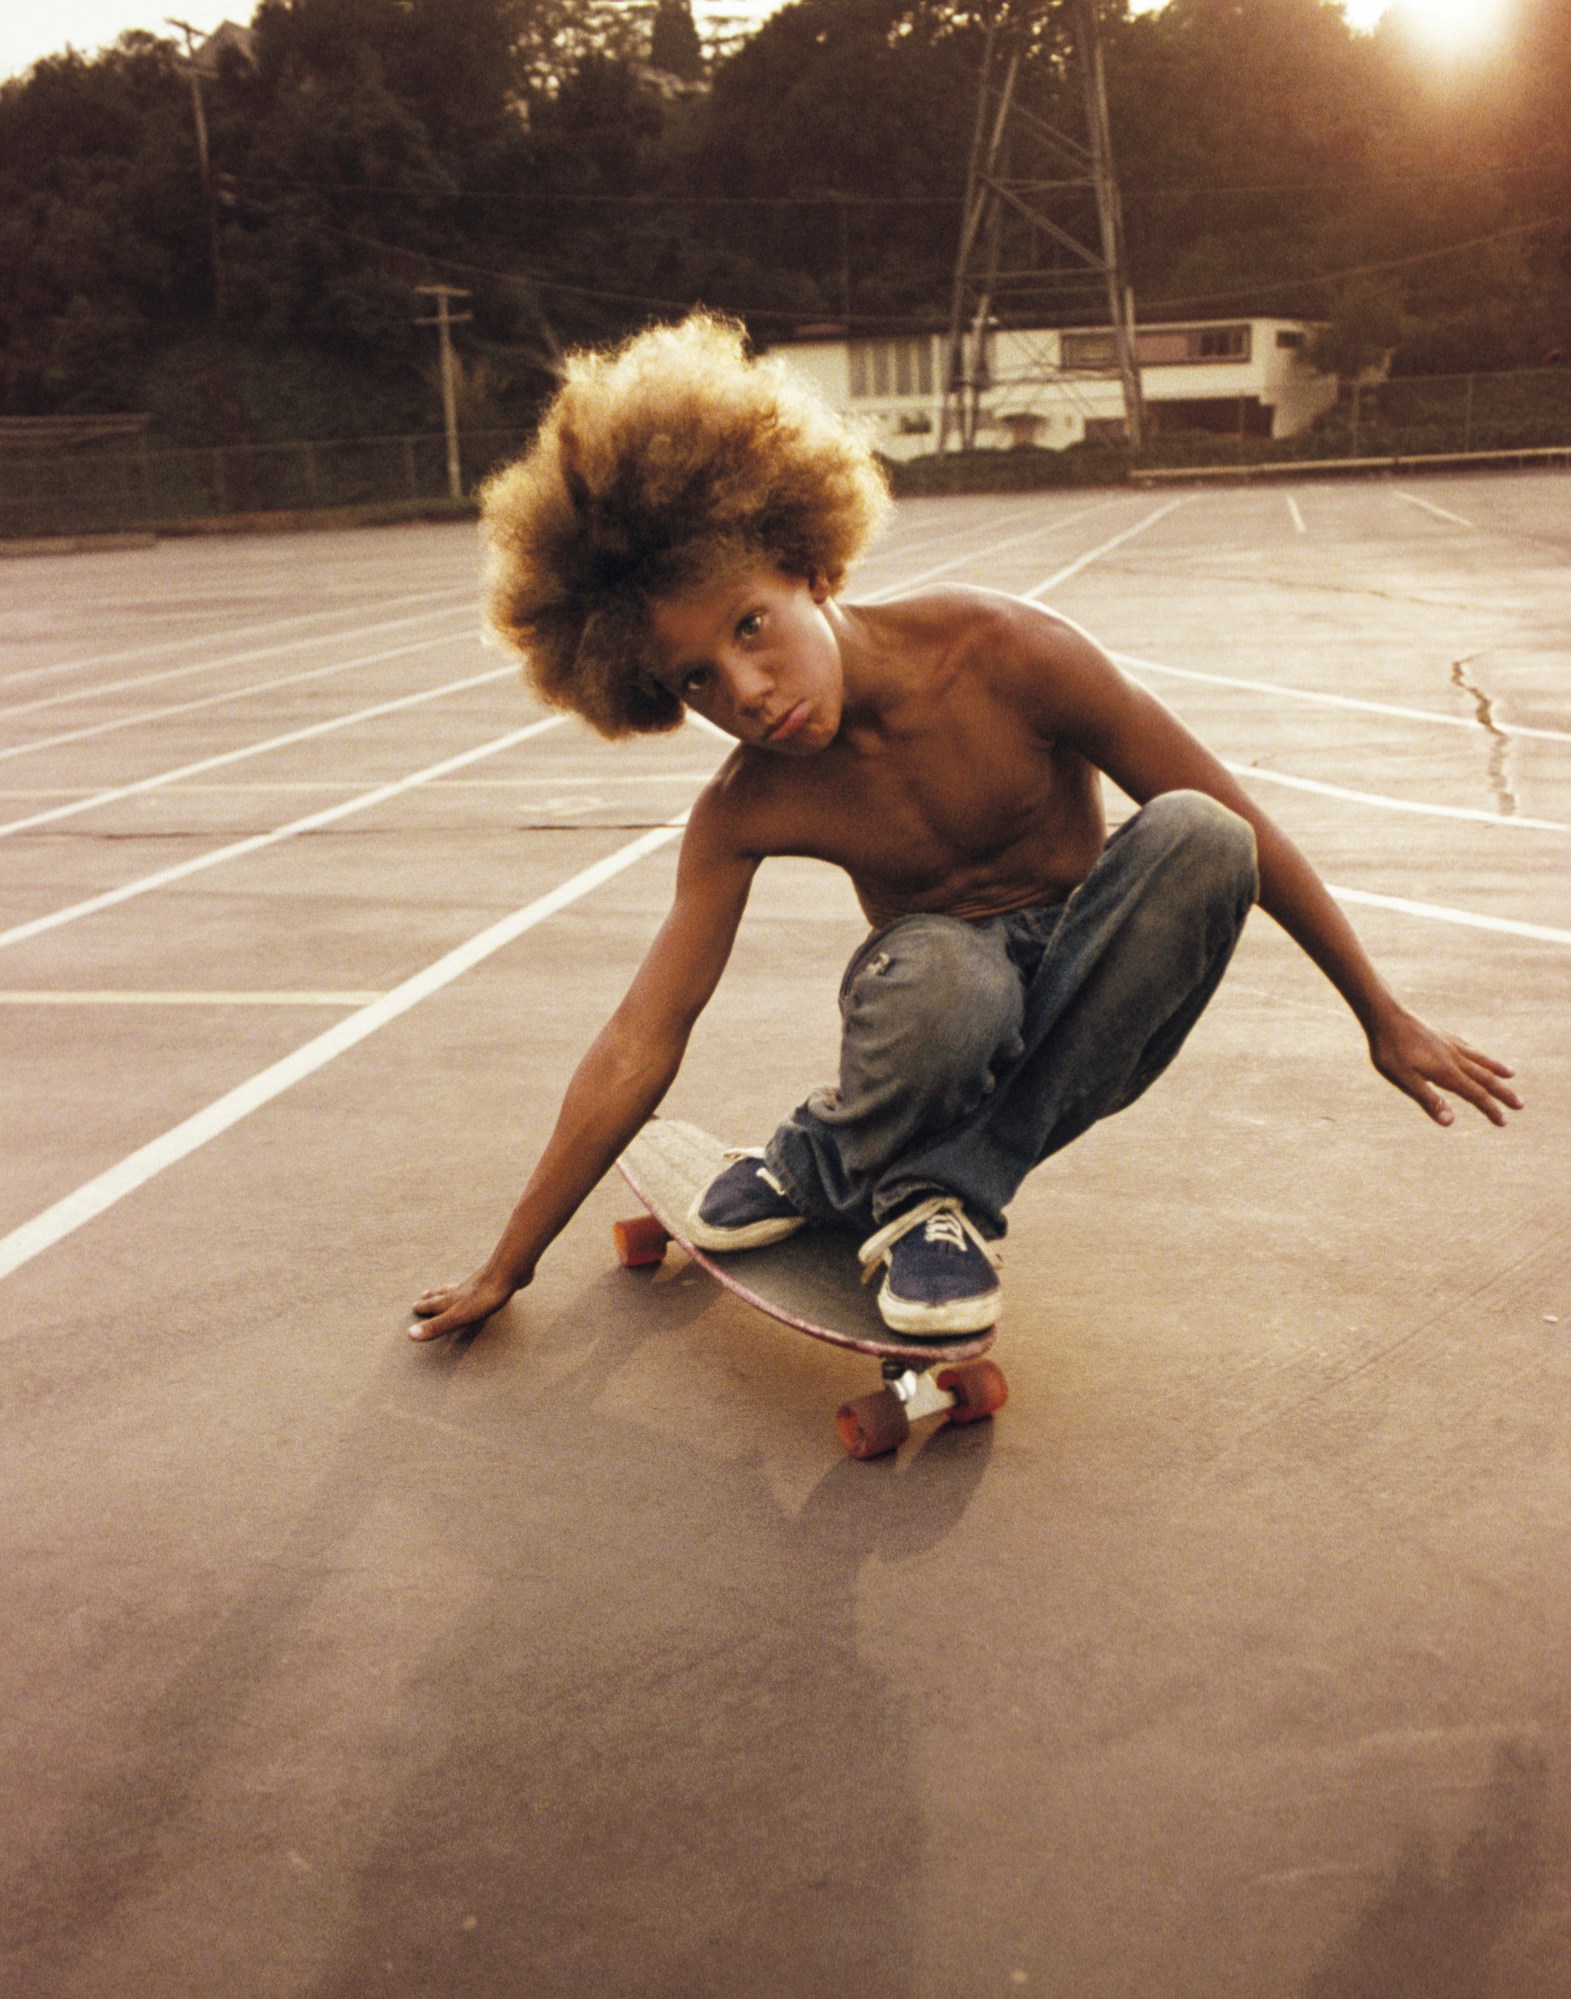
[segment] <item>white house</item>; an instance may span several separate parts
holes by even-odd
[[[1310,365],[1304,353],[1315,327],[1300,320],[1260,318],[1141,325],[1136,336],[1147,429],[1154,436],[1182,429],[1279,439],[1300,432],[1337,401],[1337,380]],[[1110,329],[993,329],[988,337],[976,443],[990,449],[1027,443],[1060,450],[1088,438],[1123,436],[1123,403]],[[843,328],[822,326],[771,347],[837,409],[861,419],[877,449],[890,458],[910,458],[937,450],[945,335],[927,330],[873,338],[847,337]]]

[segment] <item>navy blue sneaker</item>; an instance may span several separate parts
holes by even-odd
[[[708,1251],[729,1251],[760,1247],[783,1239],[804,1225],[804,1218],[792,1205],[778,1180],[763,1163],[761,1152],[738,1153],[710,1182],[689,1210],[688,1226],[693,1244]]]
[[[980,1234],[955,1196],[934,1196],[903,1212],[868,1239],[859,1250],[864,1282],[870,1281],[882,1262],[888,1269],[877,1301],[883,1319],[894,1331],[919,1337],[982,1332],[1002,1317],[1002,1292],[996,1272],[998,1254]]]

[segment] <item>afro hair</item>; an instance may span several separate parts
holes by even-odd
[[[713,584],[760,562],[838,589],[848,567],[876,533],[890,501],[871,448],[778,363],[749,356],[740,324],[699,311],[678,325],[650,328],[613,351],[575,353],[527,454],[489,479],[482,493],[483,530],[489,553],[487,616],[492,629],[522,658],[528,680],[544,701],[577,713],[609,738],[671,729],[683,719],[680,699],[658,683],[648,609],[654,601]]]

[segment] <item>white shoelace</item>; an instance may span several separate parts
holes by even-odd
[[[951,1212],[946,1211],[931,1218],[925,1225],[924,1239],[931,1243],[943,1242],[955,1249],[963,1252],[966,1246],[966,1234],[958,1218]]]
[[[862,1268],[862,1282],[869,1283],[896,1242],[921,1225],[924,1229],[924,1239],[964,1250],[967,1238],[975,1244],[995,1269],[1001,1264],[1001,1255],[979,1232],[956,1197],[940,1195],[921,1202],[884,1226],[864,1242],[858,1253]]]

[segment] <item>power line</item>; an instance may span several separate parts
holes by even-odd
[[[387,243],[322,222],[328,235],[406,260],[415,259],[432,268],[478,277],[532,291],[552,292],[595,301],[636,306],[652,311],[686,313],[701,301],[695,295],[681,299],[631,293],[575,284],[569,281],[543,277],[532,271],[508,271],[406,246]],[[749,306],[717,300],[703,301],[746,320],[780,320],[794,325],[810,319],[833,320],[836,325],[859,324],[881,328],[908,327],[928,316],[920,312],[875,315],[824,310],[814,314],[795,307]]]
[[[341,181],[323,182],[275,173],[230,176],[236,186],[279,186],[306,191],[381,194],[404,200],[482,200],[532,206],[573,206],[639,208],[939,208],[952,210],[958,205],[954,195],[895,195],[857,194],[828,190],[787,195],[723,195],[674,191],[620,193],[543,189],[490,189],[455,186],[423,188],[404,184]],[[1498,166],[1446,173],[1384,174],[1251,183],[1213,183],[1126,188],[1121,195],[1125,202],[1201,197],[1218,198],[1402,186],[1421,187],[1466,185],[1502,179],[1526,180],[1554,177],[1560,170],[1553,164],[1534,166]]]
[[[1312,288],[1458,255],[1508,239],[1571,226],[1571,213],[1561,213],[1407,256],[1296,276],[1253,282],[1210,294],[1147,300],[1147,311],[1172,312],[1291,290]],[[521,288],[527,292],[547,292],[663,313],[686,313],[701,301],[697,297],[673,298],[596,288],[542,276],[533,271],[508,271],[372,238],[325,222],[321,226],[337,238],[394,257],[419,260],[423,265]],[[937,307],[897,315],[835,312],[807,313],[799,308],[746,305],[714,298],[702,301],[747,321],[766,320],[795,325],[817,318],[840,325],[873,329],[908,329],[926,322],[939,327]]]
[[[1216,303],[1263,294],[1336,283],[1358,276],[1374,275],[1452,256],[1510,239],[1560,227],[1571,227],[1571,213],[1564,213],[1505,228],[1443,247],[1313,275],[1254,282],[1222,292],[1151,301],[1151,306],[1169,310]]]

